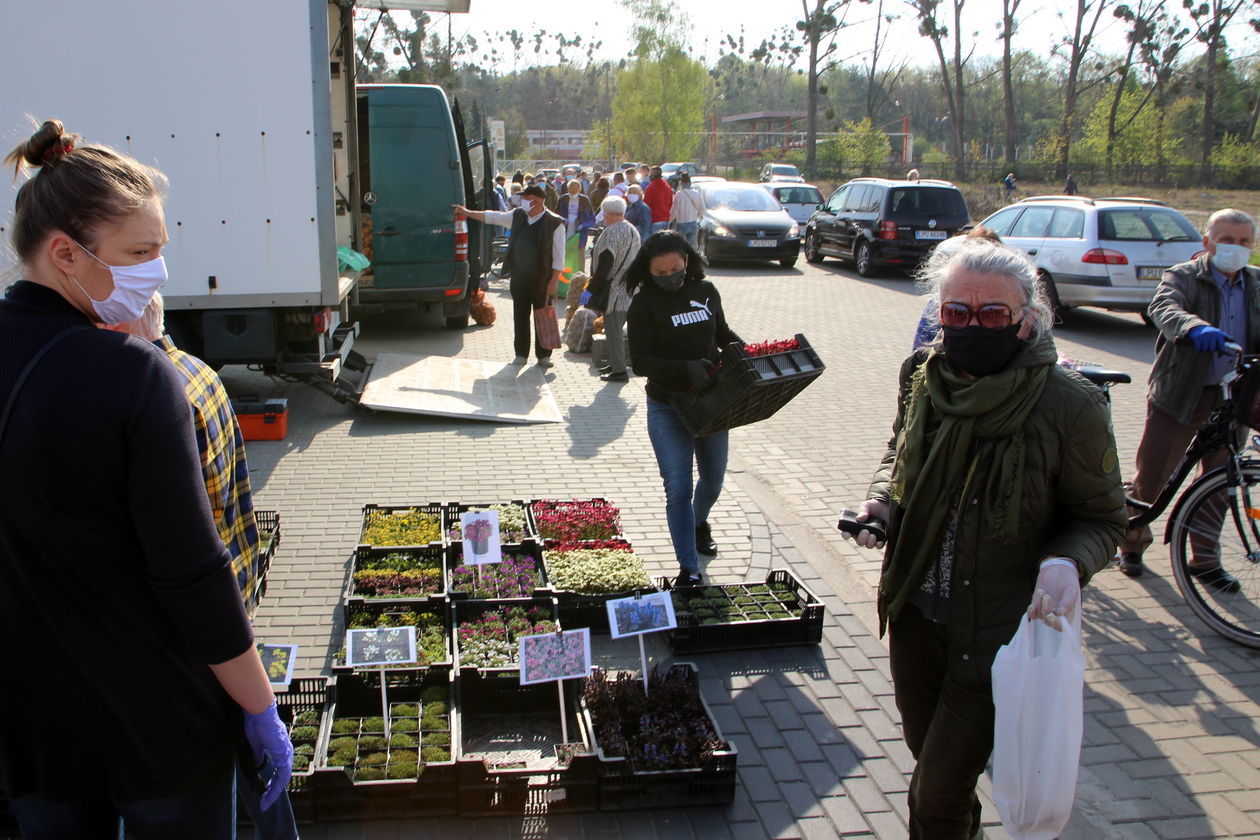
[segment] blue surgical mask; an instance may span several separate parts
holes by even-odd
[[[83,251],[110,271],[114,287],[105,301],[95,301],[75,278],[71,278],[89,300],[94,310],[103,323],[113,325],[131,322],[139,318],[156,292],[168,279],[164,258],[160,256],[152,260],[133,265],[112,266],[101,260],[82,245],[75,242]]]

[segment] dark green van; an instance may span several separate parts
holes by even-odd
[[[468,295],[480,281],[483,269],[489,266],[489,237],[483,236],[479,226],[453,221],[452,204],[464,204],[473,209],[494,209],[490,151],[485,141],[466,142],[458,102],[452,108],[441,86],[400,85],[361,85],[357,86],[362,230],[360,241],[373,266],[359,279],[358,302],[365,304],[442,306],[447,327],[458,329],[468,325]]]

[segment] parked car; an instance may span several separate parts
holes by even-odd
[[[960,190],[950,182],[937,180],[901,181],[878,178],[856,178],[841,186],[810,218],[805,233],[805,255],[808,262],[821,263],[826,256],[852,261],[860,276],[873,276],[881,266],[912,270],[938,244],[966,228],[969,222],[969,212]]]
[[[812,185],[794,182],[776,182],[763,183],[762,187],[801,225],[805,225],[822,202],[822,197],[818,188]]]
[[[796,166],[782,163],[767,163],[762,168],[759,179],[760,182],[778,181],[805,182]]]
[[[699,176],[693,176],[691,180],[693,187],[696,187],[701,184],[708,183],[724,182],[728,180],[721,176],[705,175],[701,175]]]
[[[680,175],[685,173],[693,177],[701,174],[702,170],[698,164],[689,162],[672,162],[661,164],[662,175],[670,185],[676,188]]]
[[[1097,198],[1035,195],[1003,208],[979,223],[995,231],[1008,246],[1025,251],[1036,264],[1050,301],[1059,315],[1072,307],[1083,306],[1145,313],[1166,268],[1192,259],[1202,249],[1201,236],[1184,214],[1154,199],[1129,197]]]
[[[623,172],[627,169],[634,169],[636,170],[645,164],[637,162],[625,162],[621,163],[618,163],[614,171],[619,171]]]
[[[698,230],[699,249],[706,259],[776,259],[784,268],[796,264],[800,249],[800,228],[790,215],[758,184],[732,181],[702,182],[698,187],[702,200],[703,210]]]

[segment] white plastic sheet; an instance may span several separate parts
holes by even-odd
[[[993,795],[1004,826],[1014,840],[1053,840],[1068,822],[1074,801],[1083,730],[1084,659],[1081,648],[1079,599],[1071,622],[1063,620],[1063,631],[1057,631],[1040,621],[1023,620],[1010,643],[999,649],[992,670],[995,710],[995,742],[993,760]]]

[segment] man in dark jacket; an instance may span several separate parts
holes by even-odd
[[[1188,445],[1221,400],[1220,379],[1234,368],[1234,356],[1225,349],[1226,341],[1240,345],[1245,353],[1260,352],[1260,269],[1247,265],[1256,238],[1256,222],[1241,210],[1224,209],[1210,216],[1202,241],[1207,252],[1195,260],[1167,269],[1147,311],[1159,331],[1149,380],[1147,416],[1143,436],[1137,452],[1135,473],[1129,493],[1137,501],[1151,502],[1158,496]],[[1195,557],[1190,563],[1190,571],[1203,583],[1221,592],[1239,592],[1240,582],[1221,568],[1219,557]],[[1143,574],[1142,553],[1153,539],[1149,526],[1129,533],[1121,548],[1121,570],[1132,578]],[[1222,449],[1208,455],[1201,463],[1201,473],[1223,465],[1228,453]]]
[[[511,274],[510,292],[513,299],[515,364],[525,364],[528,356],[531,325],[534,310],[546,306],[555,296],[564,266],[565,231],[562,218],[544,208],[546,191],[535,183],[521,191],[525,206],[509,212],[474,211],[460,205],[454,206],[457,219],[465,217],[511,229],[508,251],[504,261]],[[535,351],[540,367],[551,367],[551,349],[543,348],[535,335]]]

